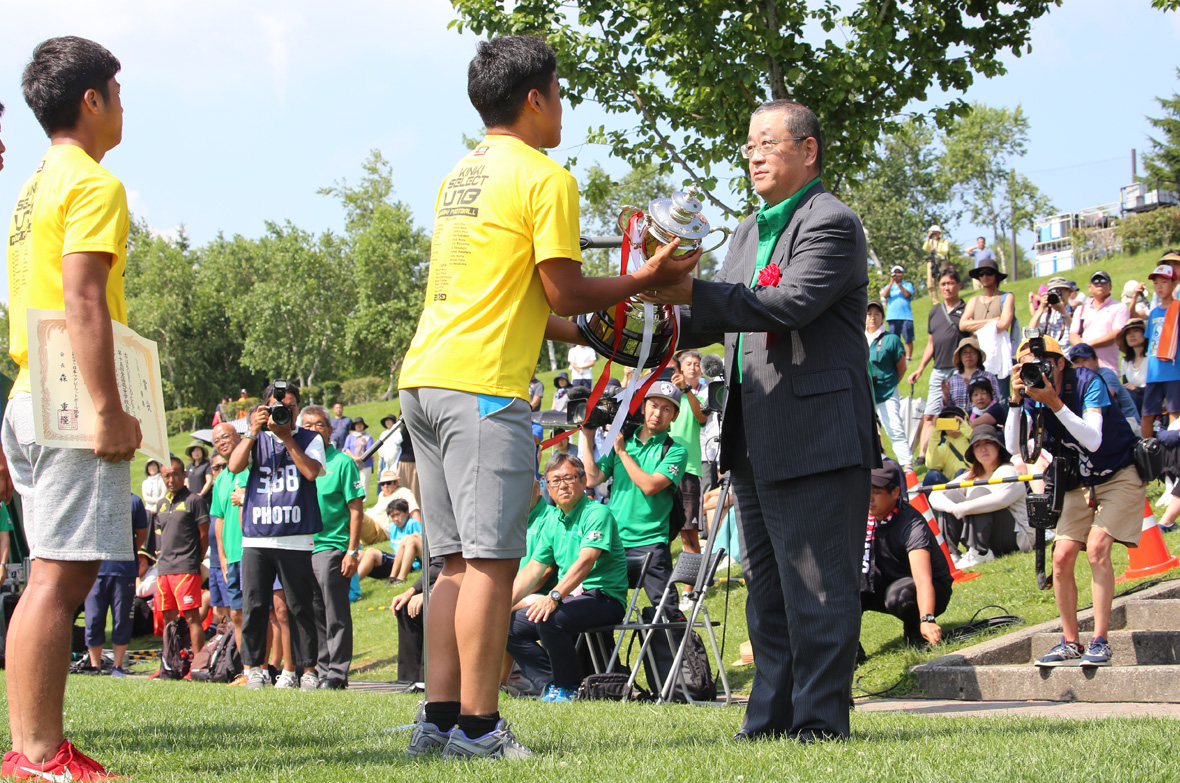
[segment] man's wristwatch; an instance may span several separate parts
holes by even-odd
[[[559,590],[553,589],[549,594],[549,598],[553,601],[558,604],[562,603],[563,596]]]
[[[352,549],[346,551],[346,555],[354,558],[358,558],[360,553],[360,549]]]
[[[936,619],[933,614],[927,614],[920,617],[920,623],[927,623],[936,624]]]

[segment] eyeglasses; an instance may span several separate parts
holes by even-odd
[[[560,476],[549,478],[547,478],[547,484],[553,487],[559,487],[571,485],[582,479],[582,476],[574,475],[576,476]]]
[[[761,150],[763,155],[767,155],[774,151],[776,144],[787,141],[801,141],[809,137],[791,137],[793,138],[770,139],[766,139],[756,144],[750,143],[743,146],[739,147],[739,152],[742,158],[748,159],[753,155],[756,148]]]

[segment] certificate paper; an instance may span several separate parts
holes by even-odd
[[[32,387],[35,440],[38,445],[60,448],[94,448],[97,414],[91,397],[83,382],[68,336],[64,311],[31,309],[27,310],[28,326],[28,356]],[[139,450],[164,465],[169,457],[169,451],[157,344],[140,336],[125,325],[112,321],[116,378],[124,410],[140,421],[143,439]]]

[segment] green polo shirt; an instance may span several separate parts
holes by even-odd
[[[537,548],[530,558],[545,565],[557,565],[559,581],[577,560],[583,547],[603,550],[582,583],[586,590],[600,589],[606,594],[625,605],[628,586],[625,550],[619,537],[615,519],[607,507],[584,496],[568,515],[558,507],[553,507],[554,513],[547,515]]]
[[[536,552],[548,520],[559,513],[559,509],[547,503],[542,499],[529,511],[526,539],[526,556],[520,560],[520,571],[526,565]],[[547,594],[555,588],[559,578],[555,572],[534,591],[541,594]]]
[[[688,398],[689,393],[697,396],[698,402],[704,407],[700,396],[690,389],[682,394],[678,415],[672,422],[669,430],[675,441],[685,448],[687,455],[685,473],[699,477],[703,475],[701,462],[702,454],[700,439],[702,425],[697,421]]]
[[[350,501],[366,497],[358,468],[353,458],[341,452],[328,443],[325,447],[325,473],[316,479],[317,496],[323,524],[322,531],[313,535],[313,553],[333,549],[346,552],[349,543],[350,525],[350,512],[348,506]]]
[[[220,518],[224,520],[222,536],[223,545],[228,563],[240,563],[242,555],[242,532],[240,520],[241,506],[232,504],[230,497],[235,488],[245,488],[249,475],[249,469],[235,474],[224,468],[216,478],[212,492],[212,503],[209,514],[211,518]]]
[[[674,441],[664,456],[663,447],[670,434],[666,432],[649,437],[646,443],[640,443],[637,432],[626,440],[625,450],[645,473],[653,475],[658,473],[670,478],[672,485],[649,497],[636,486],[612,448],[596,462],[598,467],[605,476],[614,478],[610,494],[609,508],[617,521],[620,537],[625,548],[668,542],[669,536],[668,522],[675,496],[675,491],[684,472],[687,456],[685,448]]]
[[[774,206],[763,205],[758,212],[756,219],[759,235],[759,240],[755,268],[749,285],[752,289],[756,284],[760,273],[769,264],[773,251],[803,196],[811,187],[821,180],[817,177],[810,181],[794,194]],[[738,382],[742,382],[742,364],[744,332],[738,335],[736,365]]]
[[[14,529],[6,504],[0,503],[0,532],[13,531]]]

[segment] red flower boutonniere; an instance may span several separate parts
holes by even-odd
[[[770,263],[760,271],[758,278],[757,285],[765,287],[777,287],[782,277],[781,268],[775,263]]]

